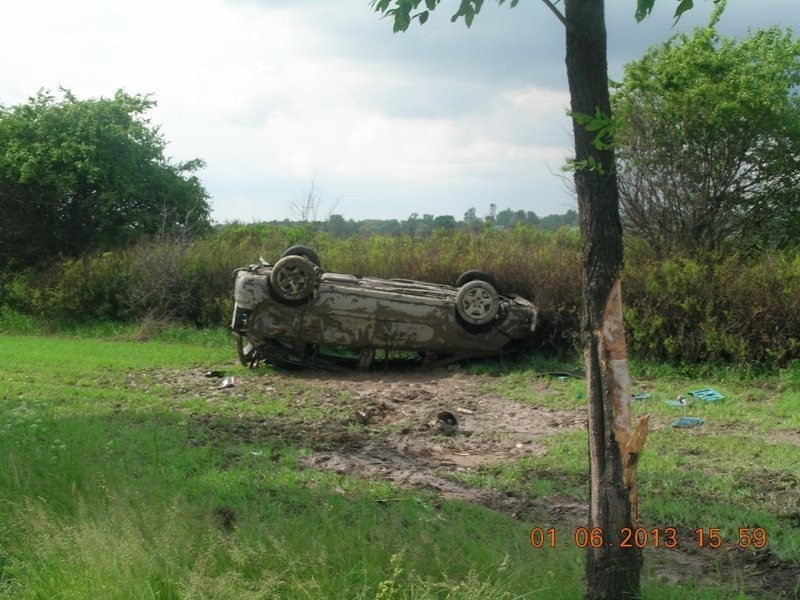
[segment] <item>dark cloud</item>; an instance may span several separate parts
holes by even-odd
[[[372,11],[367,1],[337,0],[297,0],[276,3],[300,13],[314,29],[325,32],[325,39],[314,41],[327,46],[340,57],[354,59],[373,65],[384,77],[365,90],[365,98],[384,108],[389,115],[410,117],[455,115],[476,111],[500,91],[533,85],[549,89],[567,90],[564,60],[564,31],[560,23],[542,2],[527,0],[513,9],[488,1],[469,30],[463,20],[451,24],[450,17],[456,5],[455,1],[442,4],[423,27],[415,23],[404,33],[392,34],[390,21]],[[680,31],[688,31],[707,22],[715,5],[711,0],[701,1],[676,24],[673,15],[676,4],[673,0],[658,0],[652,15],[640,24],[634,18],[635,0],[608,0],[606,4],[609,68],[611,78],[620,78],[624,64],[641,56],[649,46],[663,42]],[[762,0],[756,3],[731,0],[718,27],[724,35],[745,36],[750,28],[767,27],[777,23],[786,26],[800,27],[800,15],[795,0]],[[275,8],[276,1],[260,2]]]
[[[305,26],[311,37],[299,41],[309,58],[326,69],[325,82],[308,88],[326,109],[307,115],[294,113],[309,108],[292,95],[255,97],[241,112],[241,126],[267,123],[276,112],[292,116],[288,140],[295,152],[307,153],[318,167],[317,183],[329,196],[343,198],[337,210],[349,218],[404,218],[413,212],[461,216],[471,206],[484,213],[492,202],[501,208],[533,210],[542,216],[572,208],[572,197],[556,174],[563,161],[555,147],[568,156],[571,143],[569,122],[555,105],[568,104],[563,27],[540,0],[524,0],[514,9],[490,0],[468,30],[463,22],[449,22],[458,0],[445,1],[424,26],[414,23],[407,33],[393,34],[390,22],[372,11],[367,0],[231,0],[290,15]],[[610,77],[621,79],[623,65],[642,56],[648,47],[707,23],[715,4],[710,0],[701,0],[676,24],[673,16],[676,0],[657,0],[653,14],[640,24],[634,20],[636,0],[605,0]],[[285,203],[308,183],[286,173],[285,180],[266,164],[255,172],[264,179],[253,185],[220,180],[215,211],[219,219],[237,213],[225,205],[241,203],[243,211],[286,213]],[[777,24],[800,29],[800,13],[797,0],[731,0],[718,26],[721,34],[742,37],[752,30]],[[360,134],[372,144],[364,155],[353,152],[354,173],[337,171],[336,158],[345,154],[348,139]],[[333,110],[337,102],[379,130],[374,137],[358,129],[358,121],[328,123],[317,112],[334,114],[341,122],[341,114]],[[404,176],[375,172],[374,156],[397,162],[412,174]],[[303,142],[302,131],[312,117],[319,126],[319,135]],[[447,121],[450,129],[427,137],[428,121]],[[327,138],[336,138],[327,144],[338,149],[337,157],[311,151],[325,144]],[[432,175],[423,168],[433,163],[440,168]],[[277,135],[265,125],[265,137]],[[537,88],[556,93],[537,95]]]
[[[533,82],[544,87],[560,87],[565,79],[563,73],[563,32],[559,23],[544,6],[537,3],[522,3],[514,9],[487,3],[469,30],[462,21],[450,23],[453,4],[441,6],[423,27],[414,23],[405,33],[392,34],[390,22],[371,11],[368,4],[359,5],[348,1],[342,2],[333,1],[304,12],[331,35],[337,51],[343,55],[378,64],[401,77],[416,73],[427,76],[434,75],[442,81],[459,80],[493,82],[500,86],[528,85]]]

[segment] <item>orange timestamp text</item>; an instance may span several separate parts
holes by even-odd
[[[736,546],[743,549],[751,548],[760,549],[767,545],[767,532],[761,527],[749,528],[725,529],[717,527],[698,528],[690,535],[681,540],[677,528],[668,526],[661,528],[622,528],[617,536],[608,536],[602,528],[579,527],[567,533],[561,535],[556,528],[533,527],[530,532],[530,544],[535,549],[563,547],[596,548],[617,546],[623,548],[643,548],[647,547],[673,549],[686,543],[701,548],[716,549],[725,546],[731,547]]]

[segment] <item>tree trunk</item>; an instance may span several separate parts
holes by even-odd
[[[573,120],[577,168],[574,175],[579,206],[583,264],[583,308],[582,331],[587,382],[590,473],[590,509],[588,527],[602,535],[603,543],[599,548],[588,547],[586,570],[586,598],[593,599],[637,598],[640,590],[641,549],[621,547],[623,529],[634,527],[636,507],[635,466],[646,432],[646,418],[634,437],[631,424],[631,399],[622,311],[620,280],[623,258],[622,232],[613,149],[597,149],[594,144],[595,133]],[[567,0],[565,4],[567,70],[573,113],[595,116],[598,109],[609,118],[611,114],[607,74],[604,5],[603,0]]]

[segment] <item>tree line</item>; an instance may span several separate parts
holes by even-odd
[[[800,236],[800,43],[790,31],[774,27],[753,32],[742,41],[717,34],[718,12],[709,24],[689,34],[678,34],[627,65],[621,82],[612,85],[613,121],[590,120],[588,126],[613,134],[622,223],[626,232],[646,241],[661,256],[707,250],[718,252],[796,247]],[[57,93],[41,91],[22,104],[0,109],[0,271],[11,271],[126,245],[143,238],[192,236],[211,230],[209,196],[196,173],[204,166],[201,158],[175,164],[166,155],[166,142],[146,115],[156,104],[151,97],[117,91],[112,98],[80,99],[64,88]],[[316,199],[312,190],[298,217],[340,238],[355,235],[429,235],[438,230],[479,232],[487,227],[510,228],[522,223],[548,229],[580,224],[577,211],[540,217],[532,211],[502,209],[492,203],[483,215],[472,207],[460,218],[451,215],[413,214],[404,220],[352,220],[338,213],[316,222]]]
[[[406,220],[390,219],[366,219],[360,220],[346,219],[342,214],[333,214],[323,221],[304,220],[296,221],[289,219],[268,222],[272,225],[290,226],[299,222],[310,226],[317,230],[326,232],[338,238],[344,238],[354,235],[364,236],[381,235],[410,235],[416,237],[426,237],[438,231],[448,233],[463,231],[477,233],[493,228],[507,229],[520,225],[532,225],[548,231],[556,230],[562,227],[578,227],[578,212],[570,208],[563,214],[553,214],[542,217],[531,211],[505,209],[498,212],[495,205],[491,203],[488,214],[480,218],[475,208],[468,209],[460,220],[451,215],[437,215],[412,213]]]
[[[718,11],[707,26],[674,37],[649,49],[643,57],[626,65],[623,80],[612,85],[613,121],[590,120],[588,127],[613,134],[620,194],[622,223],[627,233],[645,241],[660,257],[706,250],[717,253],[796,247],[800,236],[800,46],[791,31],[774,27],[756,31],[740,41],[717,34]],[[24,103],[0,110],[0,271],[9,272],[87,253],[127,246],[141,239],[194,236],[211,230],[209,196],[196,173],[204,166],[200,158],[176,164],[165,156],[166,142],[146,115],[155,105],[153,98],[117,91],[112,98],[79,99],[63,88],[57,93],[41,91]],[[380,235],[427,236],[438,230],[448,233],[531,225],[547,230],[579,226],[578,211],[540,217],[531,211],[502,209],[491,203],[485,213],[470,207],[460,218],[452,215],[412,214],[406,219],[354,220],[337,213],[317,222],[313,186],[296,218],[337,237]],[[289,219],[274,224],[290,225]]]

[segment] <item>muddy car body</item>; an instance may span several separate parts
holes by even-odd
[[[273,364],[326,367],[343,363],[329,349],[350,349],[353,362],[363,368],[370,365],[376,352],[382,350],[385,356],[394,351],[418,353],[426,363],[451,362],[467,358],[497,355],[513,343],[530,338],[536,323],[537,312],[533,304],[517,295],[498,295],[490,276],[478,270],[463,274],[455,287],[418,281],[367,277],[322,271],[315,252],[301,246],[286,251],[275,265],[263,262],[236,270],[235,299],[232,329],[237,338],[241,363],[247,364],[262,360]]]

